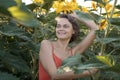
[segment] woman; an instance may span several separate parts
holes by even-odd
[[[58,69],[61,65],[62,61],[63,60],[78,53],[83,53],[93,41],[95,39],[95,35],[94,33],[98,28],[98,26],[93,22],[95,21],[88,21],[80,20],[80,19],[75,13],[73,14],[62,14],[56,18],[56,22],[57,21],[55,32],[56,31],[57,40],[56,41],[44,40],[41,42],[40,55],[39,72],[39,80],[59,80],[57,79],[64,80],[71,80],[77,78],[85,77],[95,73],[98,70],[96,69],[92,69],[88,71],[88,70],[85,71],[81,74],[74,74],[74,72],[72,71],[66,72],[62,74],[58,74],[57,71],[57,67]],[[76,23],[76,18],[81,21],[87,26],[90,28],[90,31],[86,37],[79,43],[75,46],[71,48],[67,45],[71,42],[75,40],[79,32],[79,28],[77,22]]]

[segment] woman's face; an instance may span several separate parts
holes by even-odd
[[[75,33],[74,32],[72,25],[68,20],[69,19],[63,18],[58,18],[57,20],[56,31],[56,35],[58,39],[69,39],[73,36],[71,35]]]

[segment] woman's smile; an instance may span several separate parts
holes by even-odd
[[[64,31],[58,31],[57,33],[60,35],[64,35],[68,32]]]

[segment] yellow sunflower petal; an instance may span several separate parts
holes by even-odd
[[[96,10],[96,6],[95,2],[92,1],[92,7],[95,11]]]
[[[100,26],[99,29],[101,30],[105,30],[108,23],[106,19],[102,19],[100,22]]]
[[[44,4],[44,0],[33,0],[34,3],[37,3]]]
[[[88,12],[90,11],[85,7],[82,7],[82,11],[87,13]]]
[[[72,1],[74,0],[69,1],[67,0],[63,1],[55,1],[53,4],[52,8],[54,8],[56,12],[57,13],[64,12],[65,13],[69,13],[74,10],[78,10],[79,9],[78,6],[78,2],[77,4],[76,0]]]
[[[106,3],[107,2],[110,0],[101,0]]]
[[[112,5],[108,3],[109,4],[106,4],[105,8],[107,12],[111,12],[112,10]]]

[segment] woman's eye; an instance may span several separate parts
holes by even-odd
[[[65,28],[66,28],[70,27],[67,25],[62,26]]]
[[[62,27],[58,24],[55,26],[58,28]]]

